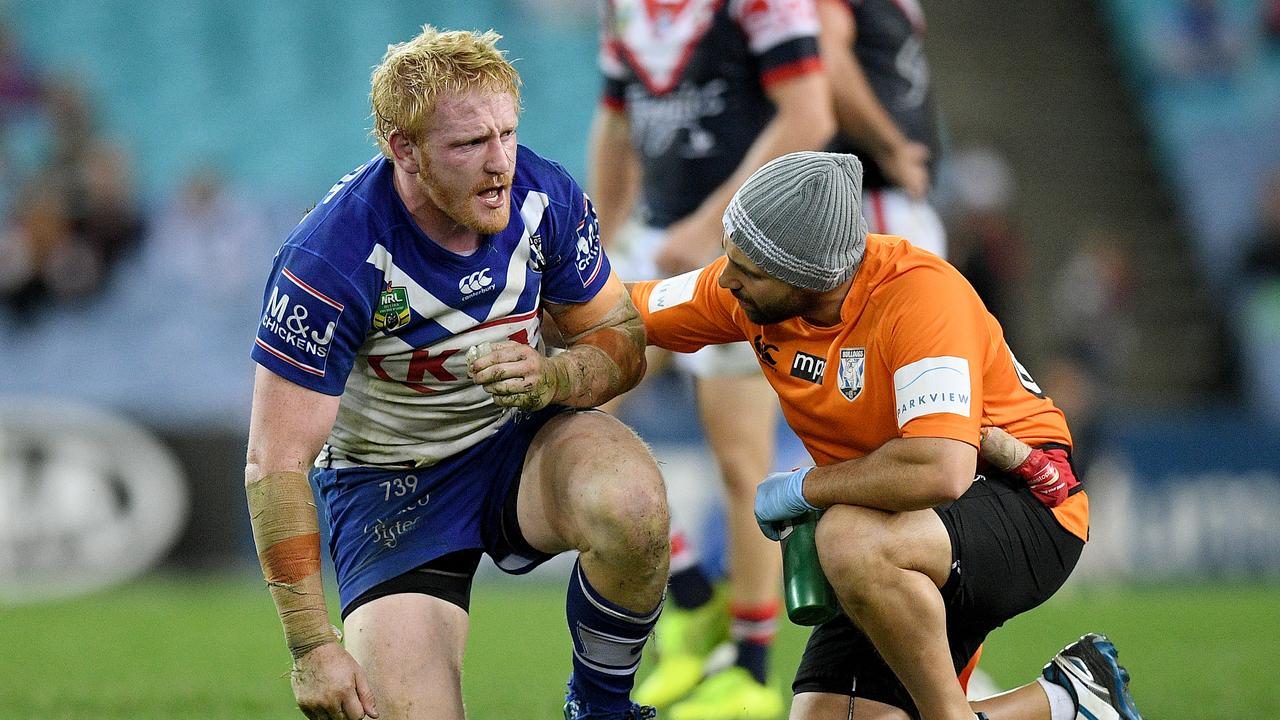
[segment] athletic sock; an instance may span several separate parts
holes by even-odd
[[[768,653],[777,631],[780,604],[776,601],[765,605],[751,606],[732,604],[731,609],[731,633],[737,644],[737,665],[747,670],[758,683],[765,684],[767,680],[768,660]]]
[[[623,713],[631,707],[630,696],[643,647],[660,613],[661,603],[649,613],[639,615],[605,599],[589,583],[579,563],[575,563],[570,579],[566,602],[566,616],[573,644],[571,692],[589,710],[604,713]]]
[[[1045,692],[1049,702],[1051,720],[1074,720],[1077,715],[1076,704],[1067,689],[1040,676],[1037,681]]]
[[[711,601],[714,591],[712,584],[699,563],[696,556],[683,533],[677,532],[672,535],[671,540],[672,551],[670,576],[668,581],[669,597],[676,606],[683,609],[693,609],[701,607]]]

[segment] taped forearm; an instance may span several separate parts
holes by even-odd
[[[621,307],[595,327],[566,339],[570,349],[551,358],[551,364],[554,369],[556,390],[553,402],[578,407],[593,407],[605,402],[635,386],[643,376],[645,369],[645,333],[642,321],[628,301],[626,305],[627,315]]]
[[[980,453],[983,458],[1001,470],[1012,470],[1022,464],[1032,452],[1032,447],[1022,442],[999,427],[983,427],[980,431]]]
[[[265,578],[283,625],[287,644],[295,660],[318,646],[337,640],[330,625],[324,597],[320,557],[320,538],[314,501],[305,475],[299,472],[279,472],[269,474],[245,485],[255,543]]]

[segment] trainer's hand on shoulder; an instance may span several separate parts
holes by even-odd
[[[519,408],[528,411],[540,410],[554,401],[559,385],[557,370],[552,361],[537,349],[525,344],[512,341],[500,341],[493,343],[482,343],[469,349],[467,355],[468,375],[489,394],[498,406]]]
[[[810,504],[803,495],[803,482],[805,475],[814,467],[808,466],[788,472],[771,473],[757,487],[754,510],[757,522],[763,534],[771,540],[779,540],[781,522],[818,509]]]
[[[296,660],[291,675],[291,683],[298,706],[306,717],[316,720],[359,720],[366,718],[375,719],[379,717],[374,696],[363,670],[351,655],[336,641],[315,648]]]

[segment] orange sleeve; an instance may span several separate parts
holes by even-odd
[[[893,377],[893,400],[900,437],[949,437],[978,447],[983,404],[983,373],[987,331],[984,310],[975,293],[959,275],[939,268],[924,266],[903,274],[885,290],[883,319],[878,331],[886,365]]]
[[[728,343],[749,339],[742,325],[748,323],[731,294],[718,285],[717,280],[727,260],[722,257],[704,268],[664,280],[633,283],[629,285],[632,300],[643,319],[649,344],[679,352],[693,352],[707,345]]]

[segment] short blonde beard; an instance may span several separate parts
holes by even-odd
[[[436,204],[435,197],[430,184],[426,178],[429,172],[429,167],[424,158],[420,163],[421,170],[415,178],[415,183],[424,196],[455,224],[485,235],[494,235],[505,229],[510,223],[511,200],[509,183],[503,186],[507,193],[507,202],[504,215],[500,225],[488,226],[477,214],[471,204],[472,194],[465,196],[459,213],[455,214],[455,208],[441,206]]]

